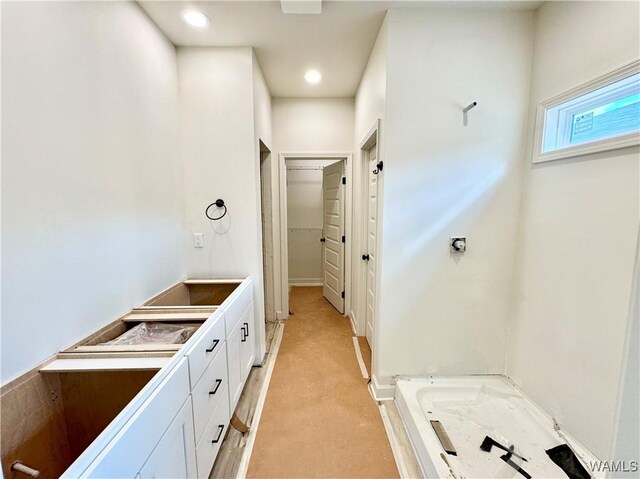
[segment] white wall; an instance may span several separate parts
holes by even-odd
[[[253,96],[254,124],[254,133],[257,151],[259,152],[260,148],[259,141],[262,141],[269,150],[273,150],[272,131],[272,101],[270,92],[254,51],[252,51]]]
[[[120,2],[2,2],[2,374],[3,383],[111,321],[184,276],[182,208],[183,200],[181,171],[176,152],[177,128],[176,66],[174,48],[134,3]]]
[[[437,375],[502,373],[504,369],[517,223],[524,133],[526,127],[532,44],[533,12],[504,10],[431,8],[422,10],[391,10],[387,16],[388,38],[384,162],[384,186],[382,232],[381,288],[379,295],[378,345],[373,368],[377,381],[387,383],[394,374]],[[450,255],[448,242],[450,236],[467,236],[469,249],[463,255]],[[479,104],[469,115],[469,126],[463,126],[462,108],[474,100]]]
[[[300,153],[305,152],[351,152],[353,147],[354,98],[274,98],[273,103],[273,130],[274,144],[279,153],[290,152]]]
[[[532,166],[530,142],[525,156],[524,199],[521,212],[522,222],[518,287],[514,297],[514,321],[510,334],[507,373],[564,426],[603,460],[611,457],[611,446],[631,288],[639,213],[639,164],[638,147]],[[640,57],[639,3],[607,2],[548,2],[538,10],[531,96],[531,122],[538,103]]]
[[[181,153],[184,167],[187,235],[186,239],[188,274],[195,277],[247,275],[255,272],[257,265],[252,255],[247,253],[255,248],[257,233],[256,229],[255,152],[253,129],[253,99],[252,52],[250,48],[181,48],[177,49],[181,116]],[[221,197],[228,207],[228,214],[221,220],[213,222],[205,217],[205,207]],[[201,249],[194,248],[191,236],[195,231],[204,233],[205,247]],[[240,187],[240,182],[251,187],[247,189]]]
[[[385,114],[387,85],[388,28],[387,17],[385,17],[373,47],[357,91],[355,99],[354,126],[355,131],[354,138],[356,151],[366,135],[378,119],[383,119]]]
[[[261,339],[258,345],[257,361],[261,362],[264,351],[264,299],[263,295],[259,181],[259,135],[269,144],[268,95],[262,76],[253,70],[257,65],[250,47],[232,48],[178,48],[179,97],[181,113],[181,152],[184,169],[187,238],[185,242],[188,272],[190,277],[241,277],[251,275],[254,279],[254,299],[256,323]],[[218,198],[223,198],[228,208],[227,216],[218,221],[209,221],[205,215],[205,208]],[[203,232],[205,248],[194,249],[191,235],[195,232]]]

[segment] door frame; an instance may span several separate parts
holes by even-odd
[[[358,280],[357,297],[356,335],[365,337],[366,331],[366,300],[367,272],[368,266],[366,262],[362,260],[361,255],[367,252],[368,247],[367,238],[368,195],[369,177],[368,173],[369,163],[369,150],[373,145],[377,145],[377,155],[378,161],[383,161],[380,140],[380,128],[381,122],[378,118],[359,144],[359,163],[358,182],[359,190],[358,195],[359,199],[354,222],[358,231],[357,248],[354,259],[356,265],[355,269]],[[378,340],[380,291],[380,275],[382,259],[381,237],[382,211],[384,174],[379,174],[377,185],[376,220],[377,229],[376,234],[376,250],[373,323],[372,338],[373,342],[371,346],[372,354],[372,370],[375,365]]]
[[[262,241],[261,253],[262,261],[263,283],[264,309],[265,322],[276,319],[276,298],[274,274],[275,270],[275,232],[273,231],[274,223],[274,217],[277,213],[273,205],[274,193],[273,168],[274,156],[269,148],[264,144],[262,140],[259,140],[259,172],[260,230]],[[270,190],[266,196],[263,190],[263,176],[268,178]],[[265,219],[270,223],[271,229],[270,234],[265,235],[264,227],[263,223]],[[265,255],[265,251],[269,245],[272,251],[272,255],[270,259]],[[264,217],[268,205],[268,214],[266,219]],[[269,159],[268,167],[264,166]],[[266,202],[267,196],[270,203]],[[271,274],[267,276],[269,269]]]
[[[279,248],[274,248],[274,253],[279,251],[279,258],[274,258],[274,263],[279,264],[279,268],[274,270],[275,278],[275,296],[280,300],[276,312],[277,319],[287,319],[289,315],[289,289],[288,256],[287,207],[286,160],[312,160],[316,159],[327,160],[345,161],[345,175],[346,179],[345,198],[345,294],[345,316],[350,311],[352,302],[352,276],[350,259],[352,254],[353,232],[352,223],[353,219],[352,210],[352,203],[353,193],[352,182],[353,154],[348,152],[287,152],[278,154],[278,183],[277,187],[279,207],[278,226],[274,225],[274,231],[279,230]],[[274,213],[274,222],[277,217]]]

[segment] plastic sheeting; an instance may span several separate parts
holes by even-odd
[[[194,326],[181,326],[163,323],[153,323],[143,322],[129,330],[120,336],[108,342],[102,343],[102,345],[134,345],[154,343],[171,344],[184,344],[195,331],[198,328]]]

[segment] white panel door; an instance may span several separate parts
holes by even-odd
[[[342,181],[344,173],[344,162],[340,161],[323,169],[323,235],[324,239],[323,256],[323,295],[340,313],[344,313],[344,245],[343,241],[344,229],[344,191]]]
[[[169,479],[192,478],[196,477],[196,449],[194,435],[193,415],[191,397],[188,398],[184,405],[140,471],[137,477],[143,479],[156,479],[165,478]]]
[[[365,258],[367,258],[366,279],[366,339],[373,350],[373,337],[376,278],[377,214],[378,176],[374,171],[377,171],[377,145],[375,145],[369,150],[368,157],[368,180],[367,203],[366,207],[367,215],[367,252]]]

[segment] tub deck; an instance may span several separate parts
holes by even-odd
[[[506,378],[501,376],[475,376],[469,377],[397,380],[395,399],[417,455],[424,475],[429,478],[525,478],[501,458],[506,452],[494,446],[489,453],[479,448],[487,435],[506,447],[515,445],[515,453],[527,458],[526,462],[513,457],[514,462],[534,478],[558,478],[567,476],[547,455],[545,451],[555,446],[567,443],[555,430],[552,418],[530,400]],[[457,451],[457,455],[446,454],[432,426],[430,421],[440,421]],[[596,457],[566,434],[562,432],[588,469],[589,461],[595,461]]]

